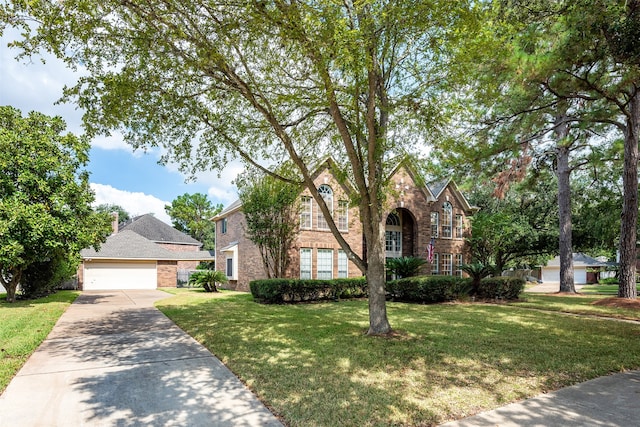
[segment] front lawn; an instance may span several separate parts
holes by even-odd
[[[534,294],[524,294],[521,301],[511,302],[512,306],[577,314],[610,317],[632,320],[640,320],[640,308],[624,307],[626,300],[612,299],[601,295],[597,296],[571,295],[567,296]]]
[[[611,285],[597,284],[592,285],[586,285],[581,288],[580,293],[593,295],[605,295],[616,296],[618,292],[618,284]]]
[[[212,294],[197,292],[181,292],[176,297],[160,301],[155,304],[182,328],[211,350],[251,388],[277,414],[290,426],[432,425],[501,406],[507,403],[613,372],[640,367],[640,325],[594,319],[576,318],[500,305],[468,304],[419,305],[388,303],[389,318],[396,333],[389,337],[371,337],[364,335],[368,325],[367,301],[349,301],[296,305],[261,305],[253,302],[250,295],[227,292]]]
[[[5,295],[3,294],[0,300],[0,393],[2,393],[13,377],[49,333],[66,308],[75,300],[79,293],[74,291],[60,291],[55,294],[40,299],[15,302],[10,304],[5,302]]]

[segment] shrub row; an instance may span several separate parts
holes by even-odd
[[[448,276],[419,276],[390,281],[386,285],[387,297],[396,301],[419,303],[439,303],[462,299],[473,293],[476,298],[489,300],[500,299],[508,300],[517,299],[524,288],[525,284],[524,279],[513,277],[492,277],[483,279],[474,291],[471,279]],[[367,284],[365,278],[351,278],[349,279],[317,280],[283,279],[275,279],[257,280],[250,282],[250,290],[255,300],[264,303],[291,303],[324,300],[367,297]]]
[[[471,288],[471,280],[450,276],[417,276],[387,282],[386,286],[388,298],[398,301],[420,303],[437,303],[451,301],[455,300],[467,295]]]
[[[264,303],[290,303],[334,299],[367,297],[367,285],[365,277],[362,278],[351,278],[327,280],[276,279],[255,280],[250,282],[250,290],[255,300]]]

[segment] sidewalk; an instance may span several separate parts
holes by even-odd
[[[170,296],[163,291],[124,291],[84,292],[65,312],[47,338],[30,358],[0,397],[0,426],[205,426],[282,426],[279,422],[263,405],[220,361],[154,307],[152,302]]]
[[[599,378],[539,396],[460,420],[442,424],[441,427],[549,427],[553,426],[564,427],[627,427],[640,426],[640,371],[630,371]]]

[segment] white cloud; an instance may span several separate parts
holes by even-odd
[[[164,210],[164,206],[171,203],[157,198],[157,197],[140,192],[131,192],[117,189],[109,185],[94,183],[89,184],[95,195],[95,205],[106,204],[116,204],[120,206],[132,216],[143,215],[143,214],[152,213],[159,219],[168,224],[171,224],[171,220]]]

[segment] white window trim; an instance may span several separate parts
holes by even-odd
[[[308,279],[313,279],[313,250],[310,248],[300,248],[300,271],[299,273],[300,279],[307,279],[302,277],[303,271],[303,255],[302,257],[303,252],[307,253],[309,254],[308,259],[309,262],[308,269],[309,276]]]
[[[343,250],[338,250],[338,278],[348,278],[349,276],[349,261],[345,251]],[[344,276],[341,276],[341,259],[344,263]]]
[[[349,206],[347,201],[343,200],[339,200],[338,202],[337,221],[338,230],[342,232],[348,232],[349,230]],[[344,207],[344,226],[345,227],[340,227],[340,218],[341,212]]]
[[[435,251],[433,255],[432,270],[432,274],[437,275],[441,274],[440,273],[440,268],[439,261],[440,263],[439,253],[435,253]]]
[[[330,280],[334,278],[333,273],[333,257],[334,250],[332,249],[321,248],[317,250],[316,261],[316,279]],[[330,261],[329,269],[330,273],[330,278],[320,278],[321,270],[320,271],[321,264],[320,255],[321,253],[329,255],[327,259]],[[324,274],[324,269],[323,272]]]
[[[313,198],[310,196],[305,196],[302,196],[302,201],[303,207],[308,207],[309,211],[308,210],[309,219],[309,223],[308,227],[303,225],[302,217],[303,213],[307,213],[301,210],[300,217],[300,228],[304,230],[308,230],[313,228],[313,207],[314,203],[313,202]],[[308,203],[303,202],[307,198],[308,202]]]

